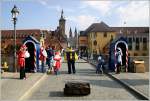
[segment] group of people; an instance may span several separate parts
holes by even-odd
[[[48,65],[48,68],[47,73],[52,73],[54,72],[57,76],[60,72],[59,71],[61,67],[62,57],[60,56],[64,55],[64,60],[67,61],[68,67],[68,74],[71,74],[73,72],[75,75],[76,71],[75,66],[75,62],[78,58],[77,54],[76,54],[75,50],[72,49],[72,47],[68,47],[64,52],[64,49],[62,54],[60,51],[55,51],[50,47],[49,46],[46,50],[46,52],[42,52],[41,50],[42,53],[40,54],[44,57],[45,56],[47,65]],[[44,64],[43,66],[45,59],[41,60],[43,59],[39,59],[42,61],[42,72],[44,72]],[[46,53],[48,54],[46,55],[43,54]]]
[[[54,71],[54,72],[57,76],[59,73],[59,71],[61,67],[61,63],[62,59],[61,54],[59,51],[54,51],[54,49],[52,49],[49,45],[46,49],[42,46],[40,49],[40,54],[39,59],[41,62],[41,69],[43,73],[46,71],[45,66],[44,68],[45,63],[45,61],[48,66],[48,70],[49,72]],[[64,60],[67,61],[68,67],[68,74],[74,73],[72,74],[75,74],[76,73],[75,62],[78,58],[76,51],[71,48],[73,47],[68,47],[63,54],[64,56]],[[26,45],[22,45],[20,48],[20,49],[17,54],[18,58],[18,62],[20,69],[20,79],[26,79],[25,68],[25,58],[29,58],[30,56],[30,55],[27,49]],[[120,73],[120,67],[122,64],[122,52],[120,48],[117,48],[117,52],[115,53],[117,58],[117,64],[116,73]],[[98,63],[96,67],[96,73],[100,73],[100,71],[103,75],[103,71],[104,63],[105,63],[104,59],[101,54],[98,58]]]
[[[48,70],[47,71],[50,72],[53,70],[56,75],[59,73],[59,70],[61,66],[61,59],[62,61],[61,55],[59,51],[56,51],[49,46],[45,49],[44,47],[41,47],[40,52],[40,58],[39,58],[41,62],[41,69],[43,73],[47,70],[45,68],[44,63],[45,65],[45,61],[48,66]]]
[[[45,63],[45,61],[48,66],[48,68],[47,72],[54,72],[57,76],[59,73],[59,71],[61,67],[62,57],[61,58],[61,53],[60,51],[56,51],[49,46],[45,49],[45,47],[43,46],[41,46],[40,51],[39,58],[41,65],[41,72],[45,73],[46,72]],[[74,73],[75,75],[76,71],[75,66],[75,62],[78,58],[76,51],[75,51],[70,47],[68,47],[64,52],[63,50],[64,54],[63,52],[64,58],[64,60],[67,61],[68,67],[68,74]],[[29,58],[30,56],[30,55],[27,49],[26,45],[22,45],[20,48],[20,49],[17,54],[18,60],[18,64],[20,68],[19,67],[20,71],[20,79],[26,79],[25,68],[25,58]]]
[[[119,74],[121,70],[122,62],[122,58],[123,54],[121,49],[122,48],[118,47],[117,46],[115,54],[116,58],[116,65],[115,70],[116,74]],[[100,54],[98,57],[98,63],[96,67],[96,73],[102,73],[103,75],[104,70],[103,72],[105,61],[102,55]]]

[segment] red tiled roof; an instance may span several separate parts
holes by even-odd
[[[101,23],[94,23],[86,29],[83,33],[94,32],[110,32],[115,31],[108,26],[108,25],[103,22],[99,22]]]
[[[111,31],[119,33],[121,32],[122,33],[149,33],[149,27],[111,27],[106,24],[103,22],[99,23],[94,23],[89,26],[86,30],[81,32],[81,36],[85,36],[89,33],[87,32],[110,32]]]
[[[16,36],[19,37],[23,37],[34,34],[35,35],[37,35],[41,33],[41,30],[39,29],[26,29],[24,30],[16,30]],[[14,33],[14,30],[1,30],[1,36],[4,37],[13,37]]]

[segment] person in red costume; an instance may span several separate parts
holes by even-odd
[[[19,52],[17,53],[18,57],[18,64],[20,68],[20,79],[26,79],[25,68],[25,58],[28,58],[30,56],[27,50],[27,49],[26,45],[22,45],[20,48]]]
[[[54,66],[54,71],[56,75],[58,75],[60,67],[61,67],[61,57],[59,52],[56,52],[54,57],[54,61],[55,65]]]

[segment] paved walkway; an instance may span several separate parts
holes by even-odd
[[[144,95],[144,96],[149,97],[149,81],[148,74],[150,73],[147,72],[145,73],[121,73],[116,75],[115,73],[115,75],[111,73],[110,74],[114,77],[120,80],[125,83],[129,86],[136,90]]]
[[[1,99],[4,100],[18,100],[27,92],[40,80],[41,80],[44,75],[43,73],[26,73],[27,75],[27,79],[25,80],[20,80],[19,77],[19,73],[14,73],[4,72],[1,76],[2,80],[1,78]]]
[[[45,78],[41,84],[30,93],[29,93],[27,98],[24,99],[31,100],[136,100],[136,98],[119,84],[115,81],[109,78],[108,76],[104,75],[96,74],[94,69],[93,66],[83,60],[78,60],[78,63],[76,63],[76,69],[77,73],[75,74],[67,74],[67,63],[63,63],[60,71],[60,75],[48,75],[47,74],[46,79]],[[69,97],[64,95],[63,92],[63,88],[65,87],[65,83],[69,81],[76,81],[85,82],[89,82],[91,87],[91,94],[86,96],[71,96]]]
[[[83,60],[78,60],[76,64],[77,73],[75,75],[71,74],[71,75],[67,74],[67,63],[64,62],[61,69],[61,74],[57,76],[55,75],[46,75],[42,73],[27,73],[27,80],[20,80],[19,77],[19,73],[11,73],[5,72],[0,76],[2,76],[1,83],[1,99],[4,100],[15,100],[27,98],[28,99],[36,100],[41,99],[45,99],[50,100],[48,99],[55,100],[69,100],[67,99],[75,100],[73,99],[82,100],[106,99],[108,100],[112,99],[116,100],[132,100],[136,99],[133,95],[126,91],[121,85],[104,75],[103,76],[101,75],[95,74],[95,70],[94,67]],[[119,80],[125,82],[130,86],[131,86],[136,89],[140,92],[147,96],[148,96],[149,92],[149,79],[148,74],[150,73],[125,73],[117,74],[109,73],[113,76]],[[87,96],[79,97],[64,97],[63,92],[64,84],[69,81],[75,81],[90,82],[91,86],[91,94]],[[32,96],[28,96],[29,93]]]
[[[146,73],[122,73],[118,74],[112,73],[108,73],[117,79],[121,81],[134,89],[145,96],[149,98],[149,72],[144,72]],[[96,61],[92,60],[88,61],[92,64],[96,65],[97,64]]]

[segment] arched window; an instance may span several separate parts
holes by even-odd
[[[104,37],[107,37],[107,32],[104,32]]]
[[[147,50],[147,38],[145,36],[143,39],[143,50]]]

